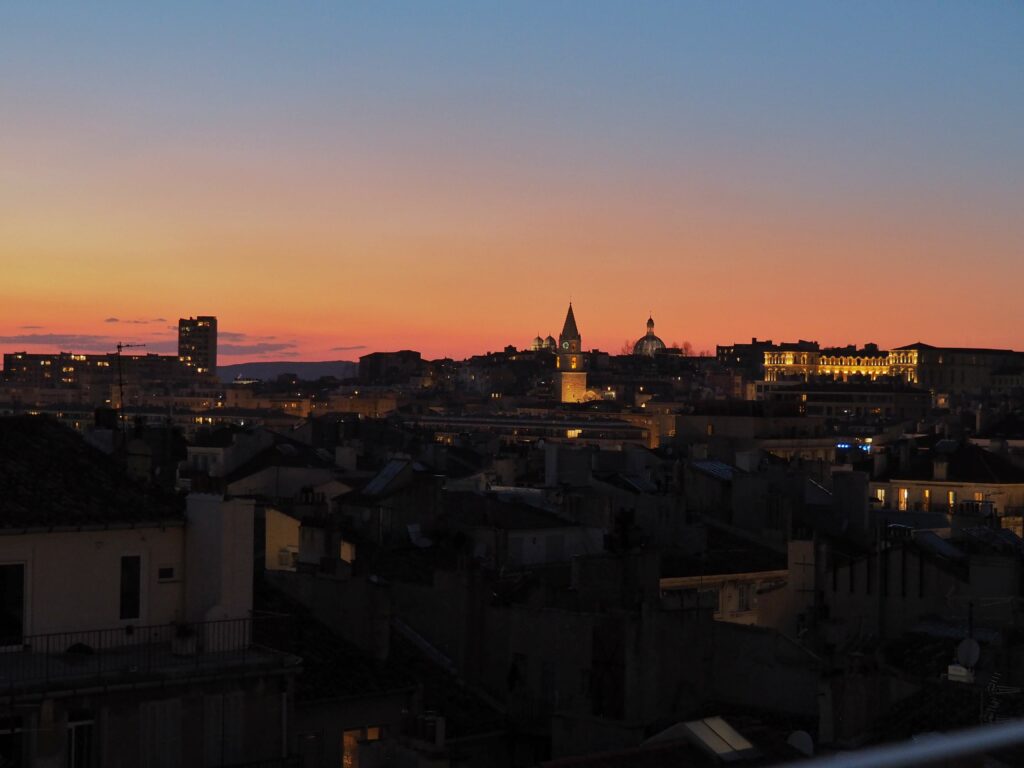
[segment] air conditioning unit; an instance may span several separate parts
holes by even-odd
[[[947,677],[948,681],[971,684],[975,682],[975,675],[973,671],[959,664],[952,664],[948,666]]]

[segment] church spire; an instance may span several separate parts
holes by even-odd
[[[564,325],[560,336],[560,340],[580,340],[580,335],[576,323],[571,302],[570,302]]]

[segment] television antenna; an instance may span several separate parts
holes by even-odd
[[[122,359],[122,349],[145,347],[146,343],[126,343],[118,342],[116,346],[117,366],[119,394],[118,412],[122,435],[122,450],[126,450],[126,428],[124,414],[124,389]]]

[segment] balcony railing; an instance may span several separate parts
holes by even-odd
[[[913,741],[890,744],[817,758],[813,760],[795,762],[778,768],[908,768],[938,764],[946,766],[963,764],[961,758],[977,758],[990,753],[1024,744],[1024,721],[1014,720],[994,725],[987,725],[959,731],[924,735]]]
[[[66,688],[80,689],[96,685],[136,684],[154,679],[172,680],[221,673],[224,669],[263,666],[287,666],[297,663],[297,659],[266,647],[253,640],[265,634],[263,625],[268,622],[280,624],[286,618],[274,616],[179,624],[152,625],[26,636],[0,652],[0,696]]]

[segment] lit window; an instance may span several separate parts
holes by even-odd
[[[905,488],[900,488],[898,491],[898,511],[908,511],[909,489]]]

